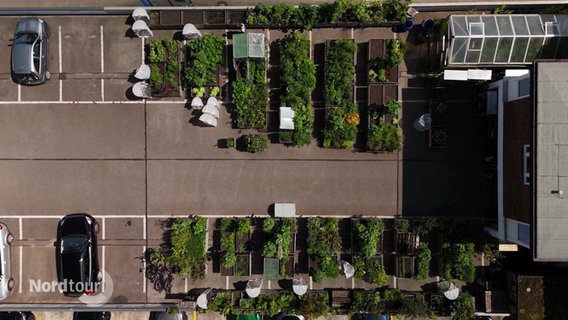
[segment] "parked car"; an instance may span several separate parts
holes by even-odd
[[[57,231],[57,239],[54,244],[56,248],[56,260],[58,280],[65,296],[79,296],[83,294],[89,295],[95,292],[102,278],[102,272],[99,268],[98,258],[97,241],[96,235],[99,231],[99,226],[93,217],[87,214],[78,213],[67,215],[59,221]]]
[[[35,315],[31,312],[28,312],[16,311],[14,312],[0,312],[0,319],[7,320],[34,320],[36,319]]]
[[[11,74],[14,82],[25,85],[36,85],[44,83],[49,80],[51,76],[48,70],[48,36],[49,30],[47,24],[43,19],[32,17],[20,19],[16,26],[12,41],[11,60]]]
[[[15,282],[12,277],[11,260],[11,245],[13,241],[14,237],[8,228],[6,224],[0,222],[0,300],[4,300],[10,295],[12,291],[15,286]]]
[[[73,315],[73,320],[110,320],[111,318],[111,313],[106,311],[101,311],[103,312],[74,312]]]

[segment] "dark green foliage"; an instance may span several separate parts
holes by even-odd
[[[273,232],[272,231],[276,225],[276,221],[275,219],[271,217],[268,217],[263,220],[263,231],[267,233]]]
[[[409,296],[402,299],[402,305],[399,311],[401,314],[405,315],[405,319],[421,319],[433,316],[436,316],[430,309],[428,305],[425,300],[423,295],[415,295],[413,296]]]
[[[280,42],[281,54],[281,79],[286,88],[281,98],[282,104],[290,107],[295,111],[294,122],[294,132],[291,139],[294,145],[300,146],[309,144],[311,140],[311,135],[313,128],[313,116],[311,110],[311,95],[316,83],[315,72],[315,66],[313,62],[309,57],[310,43],[308,39],[299,32],[295,31],[287,36]]]
[[[374,1],[367,2],[354,0],[337,0],[332,3],[323,3],[318,6],[314,6],[306,4],[302,4],[296,8],[288,4],[281,3],[273,6],[261,3],[254,8],[246,11],[245,23],[251,25],[270,25],[274,27],[284,27],[289,25],[294,28],[310,30],[316,23],[340,23],[344,22],[365,23],[380,23],[390,20],[406,21],[406,12],[411,1],[403,0],[394,0]]]
[[[251,224],[251,222],[249,218],[239,218],[237,221],[237,234],[240,235],[246,235],[250,233],[252,229]]]
[[[166,258],[177,272],[183,276],[189,276],[193,278],[200,278],[204,277],[206,247],[205,242],[207,219],[202,217],[195,216],[187,219],[176,219],[173,223],[171,229],[171,255]]]
[[[235,237],[233,232],[223,232],[220,240],[220,244],[222,248],[228,251],[235,251]]]
[[[357,126],[360,121],[357,104],[352,103],[344,103],[343,107],[329,108],[327,122],[324,132],[324,137],[323,146],[327,148],[342,148],[347,149],[352,147],[357,134]]]
[[[148,58],[149,62],[163,62],[165,57],[165,49],[163,44],[162,41],[158,40],[153,40],[148,42],[148,47],[149,51],[148,54]]]
[[[151,64],[150,67],[150,81],[152,88],[153,93],[154,91],[162,87],[164,81],[162,73],[159,67],[155,64]]]
[[[419,222],[415,222],[415,224],[413,227],[413,232],[417,234],[421,237],[426,237],[430,231],[437,227],[437,220],[434,218],[432,218],[431,217]]]
[[[383,121],[382,119],[379,119],[379,124],[371,124],[369,130],[368,136],[367,145],[368,150],[375,151],[391,152],[398,151],[402,150],[403,144],[403,137],[401,132],[397,125]]]
[[[241,70],[242,76],[232,83],[232,101],[236,111],[237,125],[240,128],[263,128],[266,126],[265,111],[268,100],[268,90],[266,84],[266,69],[264,61],[249,61],[242,64],[245,70]]]
[[[308,254],[315,255],[323,257],[337,253],[341,248],[341,244],[338,229],[338,223],[337,219],[331,218],[308,218],[308,227],[307,250]]]
[[[218,292],[209,306],[210,309],[219,312],[224,316],[230,315],[233,310],[233,306],[231,300],[231,294],[228,292],[220,292],[219,294]]]
[[[399,66],[402,62],[404,57],[405,45],[402,40],[396,39],[385,39],[385,43],[387,47],[387,54],[385,60],[386,66],[391,67]]]
[[[385,106],[388,113],[389,114],[394,116],[398,116],[398,113],[399,111],[402,107],[402,103],[399,101],[395,99],[388,100]]]
[[[231,218],[221,218],[220,221],[220,230],[223,232],[232,232],[234,228],[234,220]]]
[[[394,226],[395,230],[399,233],[405,233],[409,231],[410,227],[410,221],[407,219],[402,218],[398,218],[394,220]]]
[[[383,266],[379,258],[373,258],[367,266],[366,265],[367,271],[367,278],[368,282],[373,283],[380,287],[386,286],[388,282],[387,281],[387,276]]]
[[[295,223],[293,219],[289,218],[284,218],[279,220],[275,220],[271,218],[266,218],[264,222],[263,229],[267,234],[266,237],[267,238],[262,251],[263,256],[273,258],[277,258],[288,257],[290,244],[293,240],[293,235],[295,228]]]
[[[382,221],[376,218],[371,218],[363,220],[353,220],[353,250],[360,253],[366,260],[377,254],[377,247],[381,238],[384,227]]]
[[[225,42],[225,38],[212,34],[207,34],[202,37],[192,40],[187,43],[188,57],[187,65],[185,71],[186,78],[189,82],[191,87],[202,87],[206,84],[215,83],[216,79],[215,70],[217,65],[223,61],[223,55]]]
[[[328,302],[329,300],[328,294],[325,292],[318,293],[312,294],[307,294],[299,297],[299,306],[298,310],[300,314],[305,314],[310,315],[310,319],[315,319],[324,316],[328,314],[329,310]]]
[[[429,274],[429,270],[431,258],[431,252],[429,248],[427,243],[422,242],[418,245],[416,258],[417,262],[417,280],[424,280],[428,278]]]
[[[325,105],[340,105],[346,102],[351,102],[353,95],[353,85],[355,77],[354,55],[356,50],[356,46],[354,41],[347,39],[341,39],[337,40],[326,42],[326,58],[324,74],[324,81]]]
[[[324,256],[326,257],[323,257],[320,264],[320,268],[323,272],[327,278],[331,278],[334,279],[338,277],[339,275],[339,265],[337,261],[329,256]]]
[[[379,59],[374,59],[369,61],[369,82],[373,83],[380,82],[384,83],[388,82],[388,79],[386,75],[386,69],[385,60]]]
[[[473,259],[475,254],[474,243],[457,243],[452,245],[445,245],[445,249],[444,254],[445,254],[444,265],[444,278],[448,280],[457,279],[470,283],[474,282],[475,274],[475,268]]]
[[[262,134],[248,134],[244,136],[244,138],[246,146],[246,150],[249,152],[254,153],[260,152],[265,150],[268,148],[268,144],[266,136]]]
[[[469,320],[474,319],[475,314],[474,313],[474,307],[472,303],[472,299],[471,295],[465,292],[461,292],[457,299],[451,302],[450,308],[453,315],[452,319],[459,320]]]
[[[221,256],[220,261],[221,259],[221,266],[224,268],[230,268],[234,266],[236,264],[237,258],[234,251],[228,251],[221,254]]]

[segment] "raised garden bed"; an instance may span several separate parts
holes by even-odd
[[[396,276],[402,278],[413,278],[415,275],[415,259],[414,257],[406,256],[398,256],[396,259],[396,263],[397,271]]]
[[[220,72],[221,67],[220,64],[223,60],[225,38],[212,34],[208,34],[204,36],[189,41],[186,46],[186,52],[185,79],[187,80],[188,96],[209,96],[211,89],[219,86]]]
[[[266,129],[266,109],[269,101],[266,75],[266,65],[265,61],[255,61],[247,59],[239,62],[237,66],[237,78],[232,84],[232,99],[235,115],[235,127],[242,129],[247,128],[262,129]]]
[[[150,67],[150,82],[151,92],[153,97],[180,97],[180,56],[179,41],[170,39],[166,39],[162,41],[157,40],[149,42],[146,47],[146,60]]]
[[[251,259],[249,254],[239,254],[237,255],[236,266],[235,275],[238,276],[246,276],[250,275],[250,263]]]

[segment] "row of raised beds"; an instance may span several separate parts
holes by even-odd
[[[311,95],[316,85],[315,66],[309,56],[310,48],[310,41],[298,31],[296,31],[283,38],[280,43],[281,59],[281,78],[283,86],[280,99],[281,105],[291,107],[294,112],[294,129],[291,131],[280,131],[279,137],[281,142],[289,142],[297,146],[308,145],[311,141],[313,126],[313,115],[311,105]]]

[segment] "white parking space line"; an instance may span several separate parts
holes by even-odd
[[[19,290],[18,288],[19,293],[23,293],[22,292],[23,283],[22,285],[23,278],[23,271],[22,273],[23,266],[22,268],[23,262],[23,248],[21,245],[19,248],[19,270],[20,268],[18,284]]]
[[[103,35],[104,29],[102,24],[100,27],[100,37],[101,47],[100,51],[101,57],[101,73],[104,73],[104,37]]]
[[[58,41],[59,57],[58,55],[59,63],[59,73],[62,73],[62,37],[61,26],[58,26]]]
[[[147,217],[144,215],[142,219],[143,219],[143,240],[146,240],[147,238]]]
[[[23,240],[23,228],[22,217],[20,217],[18,218],[19,224],[19,237],[20,235],[19,239],[22,240]]]
[[[145,53],[144,55],[145,38],[142,38],[141,43],[141,59],[143,65],[144,63],[144,59],[145,61],[144,57]]]
[[[146,274],[146,268],[147,264],[146,259],[143,259],[143,269],[144,271],[142,275],[143,279],[143,293],[146,293],[147,288],[145,287],[147,286],[145,274]],[[146,246],[143,246],[143,252],[146,252]]]
[[[63,102],[63,95],[62,88],[63,80],[60,79],[59,82],[59,102]]]
[[[17,96],[18,102],[21,102],[21,86],[22,85],[18,84]]]
[[[104,87],[105,89],[104,83],[104,79],[101,79],[101,86],[100,84],[101,90],[101,100],[104,101],[105,101],[105,94]]]
[[[105,240],[106,238],[106,217],[102,217],[102,239]]]
[[[106,246],[102,246],[102,271],[103,269],[106,273],[105,265],[106,258],[105,260],[105,258]],[[105,278],[103,275],[102,284],[102,292],[106,291],[105,290]]]

